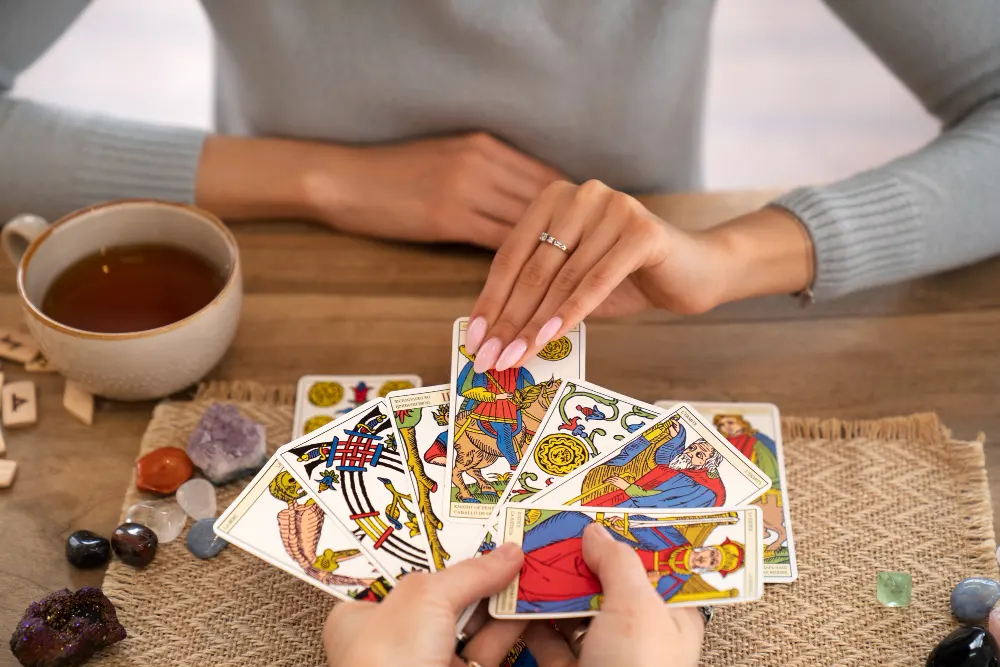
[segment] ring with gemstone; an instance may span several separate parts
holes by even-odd
[[[567,246],[546,232],[542,232],[539,238],[540,242],[548,243],[559,249],[564,252],[569,252]]]

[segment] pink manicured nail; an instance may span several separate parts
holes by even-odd
[[[501,349],[501,342],[498,338],[494,337],[486,341],[476,356],[474,364],[474,371],[477,373],[483,373],[492,368],[500,353]]]
[[[539,331],[535,343],[536,346],[542,346],[548,343],[560,329],[563,323],[562,317],[555,316],[546,322]]]
[[[527,348],[527,342],[522,338],[518,338],[508,345],[499,358],[496,365],[496,371],[502,371],[514,366],[518,362],[525,352]]]
[[[466,336],[466,351],[470,354],[475,354],[482,342],[487,330],[487,324],[484,318],[480,316],[473,319],[468,326]]]

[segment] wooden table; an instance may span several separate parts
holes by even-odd
[[[775,402],[786,415],[865,418],[936,410],[958,438],[971,439],[982,431],[994,438],[1000,429],[1000,259],[940,276],[872,291],[800,311],[787,296],[728,305],[701,317],[685,318],[657,311],[618,321],[588,321],[588,380],[645,400],[665,398]],[[489,254],[464,248],[418,247],[345,237],[308,225],[275,223],[236,226],[246,273],[243,319],[236,342],[212,377],[289,384],[305,373],[418,373],[427,385],[448,382],[448,354],[452,320],[468,313],[488,271]],[[62,379],[55,375],[30,375],[39,384],[39,423],[33,429],[7,432],[8,456],[21,464],[14,488],[0,491],[0,633],[4,642],[27,603],[59,588],[101,584],[102,572],[76,572],[63,558],[64,540],[71,531],[85,527],[109,536],[117,523],[122,499],[152,404],[99,403],[94,425],[88,428],[68,416],[61,407]],[[704,227],[760,206],[774,193],[752,192],[651,197],[646,203],[663,218],[683,226]],[[21,314],[11,265],[0,268],[0,324],[21,324]],[[987,455],[995,497],[1000,498],[1000,452],[988,444]],[[9,380],[28,375],[9,363],[3,368]],[[13,658],[0,648],[0,665]]]

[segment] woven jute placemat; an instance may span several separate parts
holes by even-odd
[[[954,442],[934,414],[858,422],[785,418],[783,424],[792,525],[798,555],[799,577],[796,583],[767,585],[763,601],[720,609],[705,638],[704,666],[911,666],[923,663],[930,648],[956,625],[947,608],[950,589],[959,579],[974,575],[997,577],[991,508],[981,442]],[[183,536],[163,546],[151,566],[138,570],[112,562],[103,589],[117,607],[129,638],[98,655],[97,664],[154,667],[179,665],[316,667],[326,664],[320,638],[323,621],[334,602],[328,595],[232,546],[212,561],[198,560],[186,551]],[[203,410],[214,401],[236,402],[244,415],[266,425],[271,452],[290,438],[294,389],[241,383],[202,386],[195,400],[158,405],[141,443],[140,454],[168,445],[184,447]],[[898,570],[913,574],[913,604],[905,609],[884,608],[875,597],[876,574],[882,570]],[[246,480],[219,489],[219,511],[231,503]],[[131,485],[122,510],[144,496]]]

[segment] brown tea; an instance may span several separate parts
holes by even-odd
[[[43,299],[42,311],[53,320],[74,328],[93,332],[110,333],[136,332],[157,328],[186,318],[210,303],[222,290],[226,277],[201,257],[189,251],[172,246],[156,244],[141,244],[105,248],[78,261],[62,272],[51,285]]]

